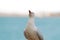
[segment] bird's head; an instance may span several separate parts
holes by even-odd
[[[29,17],[34,17],[34,13],[29,10]]]

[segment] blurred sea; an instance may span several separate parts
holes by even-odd
[[[24,27],[25,29],[28,19],[29,18],[24,17],[26,18],[22,17],[0,17],[0,40],[25,40],[24,33],[23,34],[24,31]],[[51,18],[53,17],[49,18],[35,18],[35,23],[36,25],[42,33],[43,37],[44,35],[44,40],[60,40],[60,18],[59,17],[53,18],[55,17]]]

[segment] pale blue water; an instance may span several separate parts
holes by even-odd
[[[26,26],[26,24],[28,20],[28,18],[20,17],[21,18],[14,17],[16,18],[6,17],[0,17],[0,40],[25,40],[24,34],[23,33],[24,29]],[[36,18],[35,21],[36,26],[39,28],[42,33],[44,37],[44,40],[60,40],[60,18],[45,18],[39,19],[41,18]]]

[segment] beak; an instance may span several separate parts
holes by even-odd
[[[31,14],[32,13],[29,9],[29,14]]]

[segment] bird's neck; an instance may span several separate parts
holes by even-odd
[[[28,29],[36,30],[37,30],[37,29],[34,22],[34,18],[32,17],[33,18],[29,18],[28,24],[26,29],[27,29],[30,30]]]
[[[35,24],[34,21],[34,17],[30,17],[29,20],[28,24],[30,25],[34,25]]]

